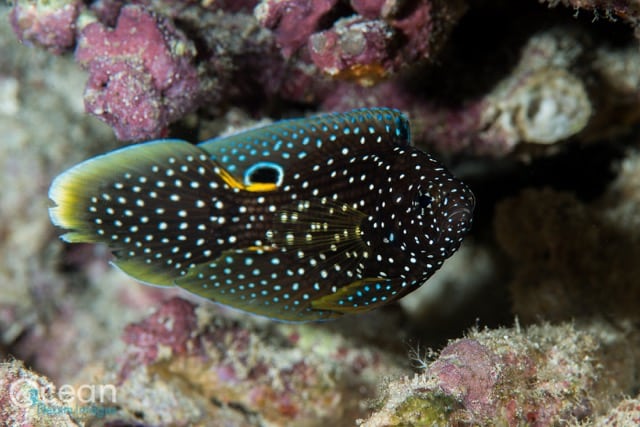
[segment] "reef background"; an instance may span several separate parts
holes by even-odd
[[[0,7],[0,358],[0,424],[27,426],[226,425],[230,426],[547,425],[631,426],[640,424],[640,4],[637,0],[521,0],[282,0],[138,1],[20,0]],[[48,218],[47,190],[52,178],[73,164],[131,142],[166,136],[198,141],[284,117],[378,105],[400,108],[411,117],[415,144],[436,154],[470,185],[478,201],[474,229],[460,250],[425,286],[391,307],[333,322],[300,325],[272,322],[199,300],[177,290],[161,290],[138,284],[108,265],[109,253],[102,245],[63,245]],[[117,396],[92,395],[90,386],[114,385]]]

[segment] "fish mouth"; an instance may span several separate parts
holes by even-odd
[[[475,206],[475,198],[472,192],[468,190],[464,193],[464,197],[459,199],[457,203],[451,208],[446,217],[447,223],[454,225],[459,229],[464,228],[469,229],[471,225]]]
[[[464,207],[460,207],[452,212],[450,212],[446,219],[448,223],[453,224],[465,224],[469,225],[472,221],[473,213],[473,208]]]
[[[456,204],[447,217],[448,223],[462,223],[467,224],[467,228],[471,224],[474,210],[476,202],[474,194],[466,187],[466,191],[463,192],[464,196],[459,198]]]
[[[442,221],[437,241],[446,249],[449,255],[456,251],[463,239],[471,229],[473,216],[473,207],[465,206],[458,206],[448,212],[440,217]]]

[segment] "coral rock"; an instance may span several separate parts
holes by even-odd
[[[547,189],[539,190],[527,189],[516,197],[506,200],[498,205],[495,219],[497,240],[516,265],[515,276],[510,286],[515,313],[526,323],[533,322],[541,318],[554,321],[588,317],[596,314],[638,318],[638,304],[640,300],[640,288],[636,285],[640,272],[640,267],[636,261],[640,256],[639,238],[631,223],[628,230],[623,229],[620,221],[610,221],[601,212],[581,202],[570,194]]]
[[[97,22],[87,25],[82,31],[75,58],[90,71],[90,76],[85,95],[85,103],[87,110],[112,126],[120,139],[139,140],[163,135],[168,124],[196,107],[199,82],[196,69],[192,62],[195,56],[195,49],[190,41],[167,21],[157,18],[153,14],[138,6],[127,6],[121,9],[116,28],[112,30]]]
[[[594,420],[592,425],[595,427],[615,427],[636,426],[640,425],[640,395],[632,399],[630,398],[626,399],[619,403],[620,404],[609,412],[609,413]]]
[[[290,57],[301,47],[306,44],[309,36],[320,29],[322,20],[333,8],[337,4],[337,0],[313,0],[309,1],[291,0],[264,0],[255,8],[255,16],[264,27],[274,31],[278,43],[285,57]]]
[[[548,3],[550,7],[554,7],[560,4],[571,8],[577,12],[581,10],[592,11],[595,18],[602,16],[602,17],[613,20],[619,17],[630,23],[637,28],[640,17],[640,6],[636,0],[541,0],[539,1]]]
[[[394,48],[397,39],[395,30],[383,21],[377,20],[365,20],[358,17],[338,21],[332,29],[312,35],[310,39],[310,51],[312,60],[322,71],[330,75],[357,81],[364,86],[369,86],[387,76],[393,68]]]
[[[61,53],[73,47],[76,40],[76,20],[82,7],[83,2],[78,0],[58,0],[52,1],[30,0],[20,0],[15,3],[10,15],[10,23],[21,42],[37,44],[55,53]]]
[[[596,390],[599,367],[593,356],[599,345],[593,336],[566,325],[556,326],[535,326],[524,332],[517,330],[497,330],[472,333],[468,338],[455,341],[443,349],[439,357],[428,365],[424,373],[394,381],[389,384],[382,399],[382,407],[360,424],[367,427],[396,425],[557,425],[572,419],[584,420],[593,413],[593,404],[588,397],[597,398]]]
[[[75,409],[77,415],[80,409],[61,400],[55,386],[46,378],[26,369],[21,361],[8,361],[0,363],[0,415],[0,425],[7,426],[75,427],[82,424],[75,421],[73,415]]]
[[[552,29],[531,37],[522,50],[520,60],[516,67],[487,93],[479,97],[466,99],[457,105],[450,106],[411,91],[410,83],[391,81],[380,84],[372,88],[343,87],[328,94],[323,101],[324,108],[340,110],[371,105],[387,105],[407,111],[412,120],[412,133],[416,141],[427,141],[440,152],[470,151],[478,154],[500,156],[512,151],[521,143],[531,143],[547,145],[564,141],[579,134],[590,124],[593,114],[593,101],[584,78],[574,70],[583,66],[578,60],[589,45],[577,32]],[[619,105],[619,101],[608,100],[602,104]],[[610,70],[605,64],[601,63],[599,67]],[[609,80],[618,80],[610,75]]]
[[[267,324],[256,327],[254,318],[242,316],[242,322],[219,316],[218,307],[207,304],[201,307],[179,298],[173,298],[162,305],[157,312],[142,321],[126,328],[124,339],[129,345],[128,350],[122,355],[117,373],[112,372],[99,380],[103,383],[117,383],[120,410],[113,420],[126,424],[136,419],[152,425],[206,425],[213,418],[219,425],[271,425],[323,425],[364,415],[360,400],[374,395],[376,380],[382,375],[396,375],[405,372],[386,351],[359,348],[347,337],[341,338],[313,325]],[[248,415],[254,421],[238,424],[237,418]],[[134,414],[143,413],[144,421]]]
[[[370,86],[404,68],[429,58],[440,48],[453,25],[462,14],[466,7],[463,1],[435,2],[424,0],[409,3],[399,0],[353,0],[350,5],[355,13],[345,18],[345,6],[333,0],[317,0],[311,1],[289,0],[285,1],[265,0],[256,9],[256,17],[263,26],[274,31],[283,54],[287,58],[297,51],[302,51],[301,58],[310,55],[313,62],[322,72],[334,77],[354,80],[366,86]]]

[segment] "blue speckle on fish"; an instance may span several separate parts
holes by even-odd
[[[285,121],[195,145],[182,140],[168,139],[134,145],[90,159],[57,176],[48,194],[55,204],[49,211],[53,224],[69,230],[62,238],[69,242],[101,242],[113,249],[115,265],[138,281],[163,286],[178,286],[202,297],[256,314],[282,320],[305,321],[335,318],[347,313],[361,312],[385,305],[418,288],[458,247],[471,226],[474,198],[467,186],[452,176],[436,159],[410,145],[409,121],[398,110],[374,108]]]

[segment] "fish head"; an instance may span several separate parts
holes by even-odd
[[[430,155],[412,147],[397,149],[391,171],[389,184],[392,189],[392,212],[387,217],[393,218],[392,225],[396,235],[401,236],[399,244],[404,251],[408,251],[413,255],[433,259],[439,264],[457,250],[463,239],[470,229],[475,205],[475,198],[469,187],[450,173],[443,165]]]

